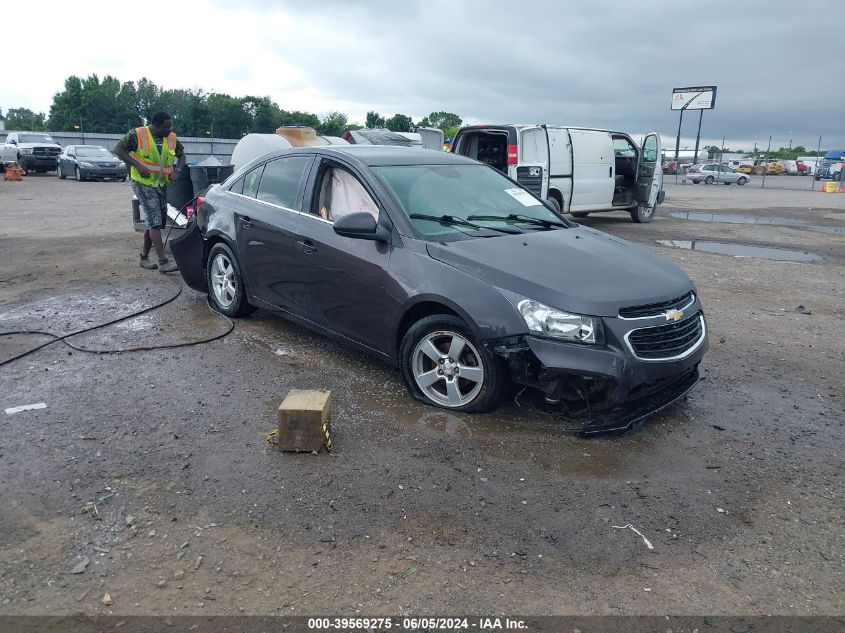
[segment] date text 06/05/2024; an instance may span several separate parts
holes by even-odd
[[[418,630],[442,630],[446,631],[473,630],[527,630],[527,625],[523,620],[519,619],[492,617],[477,617],[471,618],[461,617],[451,618],[429,617],[404,617],[400,618],[382,617],[371,618],[363,617],[354,618],[308,618],[308,629],[315,630],[353,631],[358,630],[386,630],[393,629],[413,631]]]

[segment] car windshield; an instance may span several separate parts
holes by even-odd
[[[542,224],[573,226],[569,222],[551,211],[536,197],[513,183],[494,169],[480,165],[413,165],[401,166],[374,167],[374,171],[392,193],[417,232],[424,237],[439,240],[460,239],[468,234],[476,234],[478,230],[456,221],[441,222],[435,219],[412,218],[411,215],[448,216],[454,220],[467,221],[482,227],[514,226],[527,230],[542,228]]]
[[[51,137],[47,135],[35,134],[22,134],[19,138],[19,142],[24,143],[49,143],[54,144],[55,142]]]
[[[77,147],[76,150],[78,156],[94,157],[111,158],[112,154],[104,148],[100,147]]]

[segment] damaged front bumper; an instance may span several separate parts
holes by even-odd
[[[683,357],[664,360],[641,360],[624,342],[624,332],[616,340],[611,327],[609,344],[598,346],[581,345],[527,335],[522,335],[487,341],[486,345],[506,362],[514,382],[543,391],[547,403],[558,406],[565,415],[583,421],[579,436],[612,432],[623,433],[637,427],[648,417],[666,408],[687,394],[702,377],[699,365],[707,348],[706,324],[701,314],[702,335]]]

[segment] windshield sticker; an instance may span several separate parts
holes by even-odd
[[[527,192],[518,188],[510,188],[503,191],[512,197],[526,207],[541,205],[539,201],[534,198]]]

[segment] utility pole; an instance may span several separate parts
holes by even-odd
[[[770,135],[767,149],[764,162],[763,180],[761,185],[761,189],[765,187],[765,182],[766,176],[768,169],[769,158],[769,154],[771,147],[771,135]]]
[[[676,177],[675,184],[679,183],[678,182],[678,174],[680,170],[679,159],[679,151],[680,137],[683,115],[685,107],[680,110],[679,124],[678,131],[676,138],[675,157],[674,155],[675,167],[676,167],[675,172]]]
[[[211,156],[214,157],[214,129],[213,124],[214,124],[212,99],[214,92],[212,89],[209,94],[210,125],[210,132],[211,152]]]

